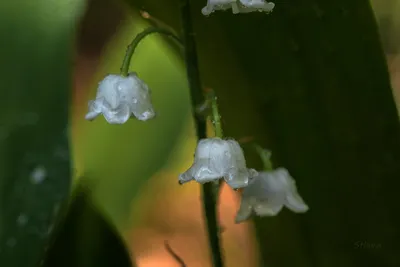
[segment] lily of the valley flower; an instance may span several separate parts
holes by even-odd
[[[250,179],[258,174],[254,169],[246,169],[246,162],[240,145],[235,140],[224,140],[220,138],[207,138],[199,141],[195,152],[193,165],[184,173],[180,175],[179,180],[181,184],[188,182],[194,179],[201,184],[224,178],[227,184],[234,189],[241,188],[247,186]]]
[[[273,2],[269,2],[262,0],[239,0],[243,7],[244,8],[240,8],[240,13],[246,13],[258,11],[259,12],[265,12],[267,13],[272,12],[273,8],[274,10],[275,5]]]
[[[94,120],[98,115],[103,114],[108,123],[113,124],[124,124],[131,116],[135,116],[138,120],[145,121],[154,117],[155,113],[152,106],[150,95],[150,91],[147,85],[139,78],[135,72],[132,72],[126,77],[118,75],[107,75],[99,84],[95,101],[89,101],[89,111],[85,117],[88,120]]]
[[[277,169],[272,171],[260,172],[258,176],[254,177],[246,188],[243,189],[241,204],[235,220],[237,224],[246,220],[254,213],[259,216],[274,216],[278,214],[284,206],[297,213],[305,213],[309,208],[298,193],[296,185],[294,180],[286,169],[282,168]]]
[[[220,10],[225,10],[232,9],[232,14],[245,13],[254,12],[256,11],[270,13],[274,8],[276,4],[262,0],[207,0],[207,4],[202,10],[203,15],[209,15],[215,11]]]
[[[233,14],[235,14],[239,13],[239,8],[237,2],[237,0],[208,0],[207,3],[207,4],[202,10],[202,14],[206,16],[207,16],[214,12],[214,11],[221,10],[225,10],[232,9]]]

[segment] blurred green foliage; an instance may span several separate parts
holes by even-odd
[[[47,267],[85,267],[89,266],[104,267],[114,266],[123,267],[129,267],[134,266],[130,257],[131,254],[115,228],[106,218],[99,208],[93,203],[91,191],[93,186],[88,183],[87,178],[81,178],[83,182],[79,182],[74,191],[67,215],[55,231],[55,236],[47,252],[42,266]]]
[[[82,13],[84,2],[73,0],[51,1],[47,0],[27,1],[6,1],[0,1],[0,56],[1,60],[0,71],[1,88],[0,93],[1,104],[0,123],[0,266],[15,267],[37,266],[46,248],[47,243],[60,207],[69,194],[71,180],[69,147],[67,138],[69,134],[68,121],[68,109],[72,82],[71,62],[75,28],[78,19]]]

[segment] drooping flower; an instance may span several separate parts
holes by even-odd
[[[238,5],[237,4],[237,0],[208,0],[207,3],[207,5],[202,9],[202,13],[203,15],[207,16],[214,12],[214,11],[221,10],[225,10],[232,9],[233,14],[235,14],[239,13]]]
[[[305,213],[309,208],[297,191],[296,183],[287,170],[283,168],[279,168],[272,171],[261,172],[255,177],[251,179],[248,186],[243,189],[241,204],[235,220],[237,224],[246,220],[254,213],[259,216],[275,216],[281,211],[284,206],[297,213]]]
[[[254,12],[256,11],[270,13],[274,8],[276,4],[262,0],[207,0],[207,4],[202,10],[202,14],[207,16],[214,12],[218,10],[225,10],[232,9],[232,14],[245,13]]]
[[[265,12],[267,13],[272,12],[275,6],[275,3],[262,0],[239,0],[242,5],[241,5],[239,9],[240,13],[246,13],[258,11],[259,12]]]
[[[181,184],[194,180],[202,184],[208,182],[214,181],[224,177],[227,184],[234,189],[241,188],[247,186],[251,178],[258,174],[254,169],[247,169],[243,152],[239,144],[234,140],[224,140],[220,138],[207,138],[199,141],[195,152],[193,165],[184,173],[180,175],[179,180]]]
[[[148,120],[154,117],[155,113],[152,106],[149,87],[140,79],[139,79],[136,73],[132,72],[126,77],[112,74],[105,77],[99,84],[95,100],[89,101],[89,110],[85,117],[88,120],[94,120],[98,115],[103,114],[108,123],[113,124],[124,124],[129,118],[133,116],[142,121]]]

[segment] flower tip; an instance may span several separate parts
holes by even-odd
[[[248,184],[248,180],[234,182],[229,180],[225,182],[234,190],[238,190],[242,188],[245,188]]]
[[[178,183],[181,185],[188,182],[192,180],[192,177],[186,173],[182,173],[184,174],[180,174],[179,177]]]
[[[234,222],[236,223],[234,224],[238,224],[242,222],[243,220],[240,219],[236,217]]]
[[[305,203],[304,202],[302,203],[298,203],[298,206],[297,204],[296,209],[294,209],[292,208],[293,211],[299,213],[305,213],[309,210],[309,206]]]
[[[213,11],[206,7],[204,7],[201,11],[204,16],[209,16]]]
[[[251,211],[250,213],[243,213],[243,211],[239,211],[235,218],[234,222],[236,223],[234,224],[238,224],[243,222],[249,219],[251,215]]]
[[[89,121],[93,121],[99,114],[100,113],[94,112],[89,112],[85,115],[85,119]]]
[[[149,110],[148,110],[142,113],[142,114],[137,117],[138,120],[145,121],[149,120],[155,117],[156,115],[155,111],[151,109]]]

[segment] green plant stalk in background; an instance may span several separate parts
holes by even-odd
[[[198,65],[196,46],[192,24],[191,12],[189,0],[181,0],[181,15],[183,34],[185,60],[192,104],[194,116],[197,138],[202,139],[207,137],[206,130],[206,121],[196,114],[196,108],[205,102],[202,90]],[[216,207],[217,199],[217,193],[214,191],[215,183],[205,183],[202,187],[202,195],[203,205],[207,227],[210,247],[212,253],[213,267],[223,267],[223,262],[221,252],[219,235],[220,231],[218,224],[217,211]]]

